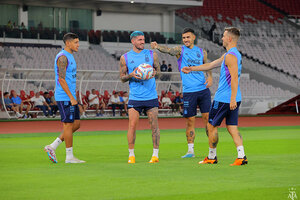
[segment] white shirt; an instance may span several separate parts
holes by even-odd
[[[33,104],[36,106],[40,106],[44,105],[43,102],[45,102],[45,98],[42,96],[38,97],[40,98],[34,97],[33,97],[29,100],[35,103]]]
[[[122,97],[124,101],[125,104],[128,104],[128,97]]]
[[[94,95],[95,94],[90,94],[88,98],[89,99],[89,104],[91,105],[95,105],[99,104],[99,99],[97,95],[96,94]],[[93,99],[94,97],[95,99],[91,101],[90,100]],[[98,98],[95,98],[96,96]]]
[[[162,100],[162,104],[166,105],[164,106],[169,106],[171,103],[172,105],[172,103],[169,97],[163,97]]]
[[[120,100],[119,96],[115,97],[113,94],[110,99],[111,104],[112,103],[116,103],[115,104],[120,102]]]

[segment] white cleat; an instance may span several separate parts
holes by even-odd
[[[84,163],[87,161],[80,160],[74,157],[70,159],[66,159],[65,162],[66,163]]]
[[[54,148],[53,150],[52,147],[50,145],[46,145],[44,149],[44,150],[47,154],[49,158],[53,163],[57,163],[58,162],[56,156]]]

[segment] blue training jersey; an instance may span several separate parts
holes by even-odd
[[[130,87],[129,96],[129,100],[134,100],[141,101],[150,100],[158,98],[156,89],[156,85],[155,78],[153,78],[146,80],[140,80],[133,78],[132,77],[129,81],[129,89]],[[152,66],[154,62],[153,57],[153,51],[151,50],[145,49],[140,52],[141,53],[136,53],[136,52],[132,50],[128,52],[123,55],[125,59],[127,68],[128,68],[128,74],[132,73],[136,67],[137,68],[140,64],[146,63]]]
[[[231,75],[230,75],[228,67],[225,64],[225,59],[227,54],[229,54],[233,55],[237,58],[238,66],[238,88],[236,98],[236,102],[240,102],[242,100],[240,88],[240,78],[242,67],[242,58],[240,53],[235,46],[234,48],[232,48],[224,55],[224,59],[221,66],[220,77],[219,81],[219,85],[216,93],[214,99],[216,101],[226,103],[230,103],[231,97]]]
[[[178,69],[180,73],[182,81],[183,93],[190,92],[197,92],[206,89],[205,81],[206,81],[204,73],[201,71],[193,71],[187,74],[183,73],[181,70],[182,67],[195,66],[202,65],[204,57],[203,53],[203,49],[199,48],[200,47],[195,46],[191,49],[183,45],[182,48],[180,57],[178,60]]]
[[[56,85],[55,90],[55,100],[58,101],[70,101],[70,99],[68,95],[66,93],[61,86],[59,82],[59,69],[57,65],[57,60],[62,56],[66,56],[68,63],[66,70],[66,74],[65,79],[71,93],[74,98],[76,99],[76,73],[77,69],[76,62],[72,54],[68,52],[63,49],[57,55],[55,59],[54,67],[55,71],[55,81]]]

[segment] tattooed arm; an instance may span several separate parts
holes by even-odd
[[[61,86],[66,93],[69,97],[72,105],[77,105],[78,103],[73,96],[70,91],[66,81],[65,79],[66,75],[66,70],[68,65],[68,61],[66,57],[67,56],[62,56],[57,60],[57,64],[59,73],[59,82]]]
[[[154,64],[153,65],[154,69],[153,78],[155,76],[159,76],[161,71],[160,70],[160,66],[158,56],[156,52],[153,52],[153,56]]]
[[[169,55],[176,56],[178,58],[180,57],[181,51],[181,46],[177,46],[172,48],[170,48],[166,46],[158,45],[157,42],[151,42],[151,47],[152,49],[156,49],[163,53],[168,53]]]
[[[206,71],[207,78],[205,83],[203,84],[207,84],[206,87],[206,88],[210,88],[208,87],[212,86],[213,82],[213,79],[211,70],[207,70],[209,71]],[[205,50],[203,50],[203,54],[204,56],[203,60],[204,64],[207,63],[207,51]]]
[[[137,79],[141,79],[141,78],[135,75],[135,71],[138,69],[136,68],[132,73],[128,74],[128,70],[124,56],[121,56],[120,61],[120,79],[123,83],[128,81],[133,77]]]

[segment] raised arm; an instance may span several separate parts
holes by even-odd
[[[236,57],[234,55],[228,54],[225,59],[225,64],[228,68],[231,78],[231,94],[230,109],[232,110],[236,109],[237,105],[236,101],[236,97],[238,88],[238,61]]]
[[[78,103],[73,96],[70,91],[66,81],[65,79],[66,75],[66,70],[68,65],[68,61],[66,57],[67,56],[60,56],[58,60],[57,61],[58,70],[59,74],[59,82],[61,86],[66,93],[69,97],[72,105],[74,105],[78,104]]]
[[[124,56],[121,56],[120,61],[120,79],[123,83],[128,81],[133,77],[137,79],[141,79],[141,78],[135,75],[135,72],[137,68],[132,72],[133,73],[128,74],[128,70]]]
[[[176,56],[178,58],[180,57],[181,51],[181,46],[177,46],[172,48],[166,47],[168,46],[158,45],[157,42],[151,42],[151,47],[152,49],[156,49],[163,53],[168,53],[169,55]]]
[[[212,62],[208,63],[198,66],[187,67],[183,67],[182,70],[185,73],[190,73],[192,71],[207,71],[220,66],[221,65],[225,54],[223,55],[219,58],[220,59],[215,60]]]

